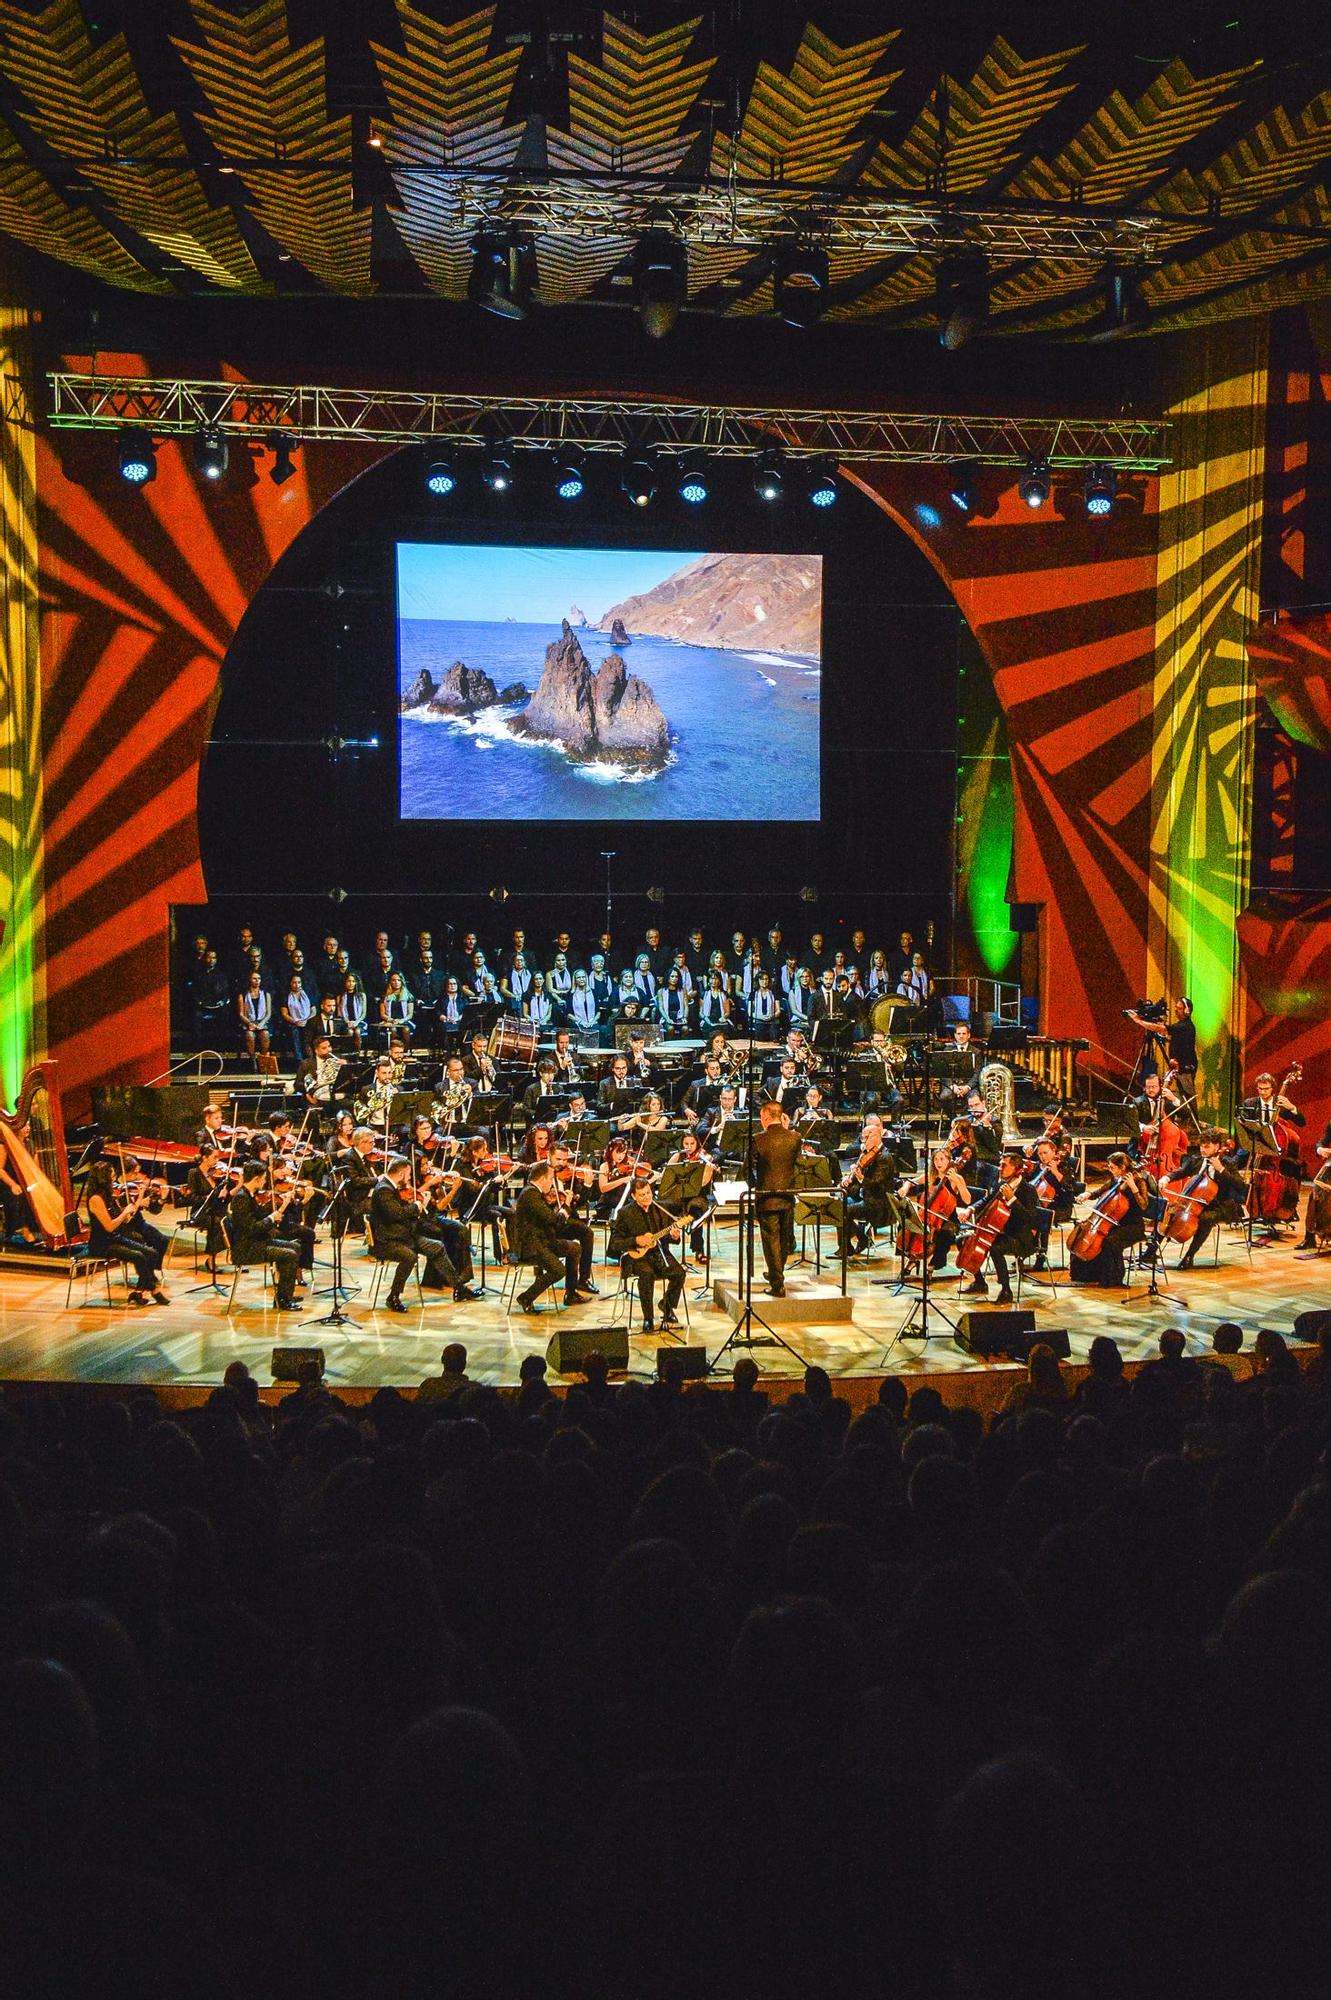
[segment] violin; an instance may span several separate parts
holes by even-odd
[[[518,1163],[512,1155],[498,1154],[488,1151],[477,1156],[471,1163],[472,1170],[478,1178],[489,1178],[497,1176],[508,1177],[513,1173]]]
[[[137,1176],[113,1182],[113,1191],[119,1200],[141,1198],[143,1206],[152,1214],[160,1213],[170,1195],[169,1184],[164,1180]]]

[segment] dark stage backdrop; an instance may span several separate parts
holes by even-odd
[[[258,931],[281,930],[288,914],[308,939],[336,911],[338,932],[354,940],[378,922],[458,927],[599,930],[605,902],[604,850],[611,849],[616,932],[636,933],[653,915],[644,893],[655,884],[666,892],[658,920],[670,934],[694,912],[712,934],[779,918],[799,934],[861,917],[870,929],[933,917],[943,934],[948,923],[957,786],[958,657],[965,626],[956,604],[920,550],[872,502],[843,483],[838,505],[820,513],[792,494],[774,508],[755,501],[750,467],[723,468],[706,508],[691,508],[664,493],[640,514],[623,499],[614,460],[594,460],[586,498],[575,506],[553,500],[545,461],[519,455],[516,491],[497,500],[471,475],[447,502],[430,501],[421,488],[422,457],[409,449],[369,469],[313,518],[254,596],[228,651],[199,790],[200,844],[215,930],[247,917]],[[402,821],[398,812],[394,554],[397,540],[821,553],[824,560],[822,822],[805,826],[729,820],[725,778],[698,805],[700,822],[531,823]],[[494,886],[508,889],[511,902],[499,912],[487,894]],[[799,902],[804,886],[820,892],[817,910]]]

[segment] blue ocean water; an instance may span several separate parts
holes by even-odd
[[[820,665],[791,656],[698,647],[647,636],[622,649],[627,669],[649,683],[671,729],[672,758],[668,769],[651,776],[572,764],[558,749],[515,739],[504,725],[510,711],[491,709],[472,722],[404,714],[400,719],[401,816],[413,819],[587,820],[676,819],[815,821],[820,817]],[[549,624],[477,623],[405,618],[399,621],[399,690],[404,693],[424,666],[438,682],[455,660],[488,673],[499,689],[520,680],[533,692],[540,678],[546,646],[560,635]],[[613,646],[607,633],[580,628],[577,636],[593,672]]]

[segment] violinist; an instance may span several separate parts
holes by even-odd
[[[596,1183],[596,1171],[590,1164],[575,1160],[570,1147],[557,1141],[551,1148],[550,1159],[553,1171],[551,1190],[557,1213],[558,1233],[563,1240],[576,1242],[578,1248],[577,1291],[593,1297],[599,1289],[591,1277],[594,1255],[594,1237],[592,1227],[578,1214],[579,1207]]]
[[[345,1154],[352,1149],[352,1141],[356,1126],[353,1115],[348,1111],[338,1112],[333,1129],[325,1143],[325,1157],[328,1168],[340,1170],[345,1163]]]
[[[226,1161],[214,1145],[210,1141],[200,1148],[198,1160],[188,1170],[186,1180],[189,1226],[204,1235],[206,1262],[215,1277],[217,1257],[225,1252],[226,1244],[222,1225],[229,1185]]]
[[[957,1116],[952,1119],[947,1141],[954,1163],[969,1185],[974,1185],[974,1177],[971,1171],[975,1157],[975,1140],[973,1130],[965,1117]]]
[[[1215,1185],[1215,1194],[1197,1212],[1196,1228],[1177,1268],[1191,1268],[1199,1251],[1218,1227],[1243,1222],[1247,1189],[1242,1177],[1225,1161],[1226,1135],[1217,1128],[1209,1127],[1200,1130],[1196,1151],[1186,1156],[1175,1179],[1175,1189],[1202,1174]]]
[[[544,1123],[536,1123],[531,1126],[526,1134],[520,1156],[523,1165],[529,1167],[549,1163],[553,1138],[551,1127]]]
[[[275,1307],[281,1311],[300,1311],[300,1303],[293,1297],[299,1274],[300,1248],[283,1231],[287,1202],[274,1203],[271,1209],[262,1208],[259,1200],[268,1172],[262,1162],[252,1159],[244,1163],[240,1187],[229,1198],[228,1219],[232,1259],[239,1266],[267,1262],[273,1265],[275,1276]]]
[[[1000,1160],[998,1191],[1011,1205],[1009,1219],[992,1243],[990,1253],[999,1287],[995,1302],[1000,1305],[1012,1304],[1008,1259],[1023,1260],[1033,1255],[1039,1247],[1037,1224],[1038,1196],[1026,1176],[1020,1152],[1005,1152]],[[988,1297],[988,1286],[982,1269],[963,1290],[963,1295]]]
[[[909,1199],[919,1218],[928,1220],[927,1236],[931,1246],[931,1268],[938,1271],[946,1264],[950,1248],[959,1233],[955,1210],[970,1208],[972,1195],[968,1184],[954,1164],[950,1148],[944,1145],[933,1148],[926,1173],[913,1176],[902,1185],[901,1194]],[[932,1205],[940,1192],[950,1196],[952,1207],[947,1213],[932,1214]],[[918,1238],[921,1234],[921,1221],[915,1221],[910,1232]]]
[[[283,1215],[283,1237],[296,1245],[299,1252],[299,1271],[303,1280],[313,1267],[315,1234],[312,1219],[314,1200],[312,1184],[296,1178],[293,1170],[278,1158],[268,1132],[256,1133],[251,1143],[250,1158],[262,1166],[267,1184],[259,1190],[260,1205]]]
[[[89,1225],[90,1249],[94,1256],[126,1261],[134,1270],[135,1282],[129,1293],[129,1303],[135,1307],[147,1306],[150,1297],[161,1306],[169,1302],[162,1285],[161,1268],[168,1246],[167,1239],[141,1215],[150,1184],[141,1180],[134,1188],[124,1183],[118,1192],[111,1161],[101,1159],[92,1167],[85,1185],[85,1203]]]
[[[402,1293],[422,1254],[426,1260],[426,1273],[437,1288],[457,1287],[458,1279],[442,1242],[411,1193],[411,1162],[401,1155],[390,1154],[373,1188],[368,1215],[375,1260],[394,1266],[385,1309],[400,1314],[407,1312]]]
[[[690,1254],[700,1262],[707,1262],[705,1220],[711,1203],[707,1191],[715,1176],[715,1164],[704,1154],[699,1134],[690,1129],[682,1135],[679,1147],[670,1157],[668,1164],[682,1168],[700,1168],[702,1177],[701,1189],[682,1203],[682,1213],[692,1219],[690,1234]]]
[[[374,1154],[378,1135],[369,1126],[353,1126],[349,1146],[344,1146],[333,1167],[333,1197],[327,1212],[333,1235],[339,1239],[352,1227],[363,1227],[375,1184]]]
[[[849,1232],[846,1246],[849,1256],[862,1255],[871,1247],[874,1228],[886,1227],[899,1213],[894,1196],[900,1177],[899,1164],[894,1154],[886,1147],[883,1121],[876,1113],[864,1118],[858,1157],[843,1178],[845,1225]],[[840,1256],[843,1246],[839,1233],[837,1249]]]
[[[223,1147],[225,1106],[210,1101],[203,1107],[202,1123],[195,1136],[195,1143],[201,1151],[206,1146]]]
[[[597,1172],[598,1203],[597,1212],[601,1219],[607,1219],[619,1203],[625,1191],[635,1176],[635,1153],[627,1137],[616,1135],[610,1139]],[[650,1170],[644,1168],[644,1172],[650,1177]]]
[[[666,1244],[681,1241],[682,1231],[678,1220],[654,1201],[650,1182],[636,1183],[611,1228],[608,1247],[610,1257],[619,1260],[626,1278],[632,1276],[637,1281],[642,1312],[642,1332],[653,1333],[653,1282],[659,1278],[667,1281],[662,1303],[661,1332],[675,1331],[679,1324],[676,1311],[685,1281],[685,1272]]]
[[[461,1172],[435,1165],[428,1166],[423,1173],[413,1168],[413,1176],[423,1215],[423,1227],[418,1239],[418,1247],[432,1239],[442,1243],[444,1258],[431,1258],[422,1275],[422,1284],[444,1289],[451,1282],[454,1303],[467,1303],[483,1297],[473,1286],[474,1271],[469,1224],[457,1210],[468,1207],[468,1195],[479,1193]]]
[[[1060,1140],[1051,1136],[1037,1142],[1034,1159],[1026,1165],[1029,1182],[1037,1197],[1035,1221],[1040,1246],[1031,1264],[1032,1271],[1047,1269],[1047,1251],[1053,1227],[1071,1221],[1077,1195],[1080,1191],[1071,1162],[1070,1153],[1060,1151]]]
[[[1069,1274],[1072,1284],[1110,1288],[1123,1285],[1126,1252],[1145,1239],[1148,1216],[1156,1199],[1151,1178],[1136,1165],[1127,1151],[1117,1150],[1108,1155],[1109,1181],[1069,1244]],[[1099,1229],[1087,1226],[1102,1217]],[[1084,1254],[1083,1243],[1091,1254]]]

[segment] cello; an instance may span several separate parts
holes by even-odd
[[[927,1243],[949,1221],[961,1204],[962,1198],[950,1184],[948,1177],[953,1170],[949,1148],[943,1147],[934,1155],[933,1168],[938,1171],[938,1160],[947,1161],[936,1184],[929,1192],[927,1175],[920,1177],[922,1184],[921,1195],[908,1202],[908,1215],[919,1219],[904,1222],[900,1239],[900,1252],[904,1264],[924,1258]]]
[[[1016,1203],[1015,1182],[1000,1182],[976,1214],[973,1229],[956,1256],[957,1267],[975,1276],[981,1272],[994,1243],[1009,1223]]]
[[[1126,1217],[1133,1203],[1125,1176],[1117,1179],[1095,1204],[1089,1214],[1078,1223],[1068,1239],[1068,1257],[1083,1262],[1093,1261],[1102,1252],[1114,1227]]]
[[[1187,1244],[1196,1235],[1202,1210],[1217,1198],[1219,1193],[1219,1171],[1212,1171],[1217,1163],[1204,1158],[1202,1166],[1191,1177],[1180,1175],[1160,1183],[1160,1192],[1166,1203],[1167,1217],[1160,1230],[1161,1239]]]

